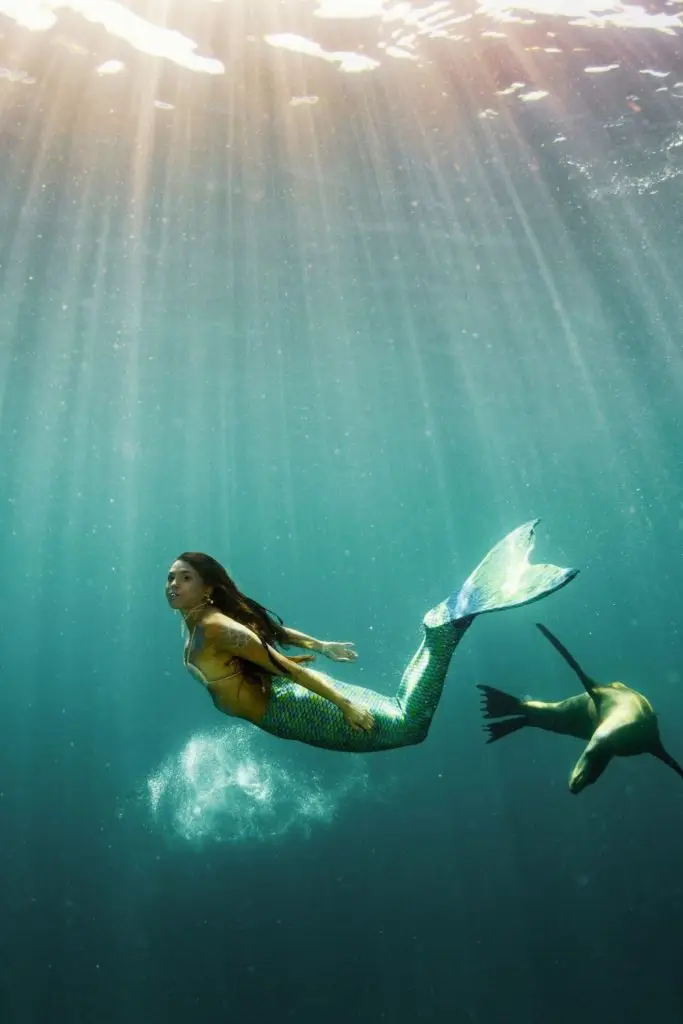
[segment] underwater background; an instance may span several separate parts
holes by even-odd
[[[680,779],[654,758],[621,759],[577,798],[566,787],[580,742],[529,730],[487,747],[476,682],[551,701],[579,692],[576,678],[533,626],[544,621],[597,680],[624,680],[654,701],[666,749],[683,760],[683,483],[681,297],[683,26],[680,4],[446,2],[173,0],[0,0],[0,613],[0,1019],[8,1024],[103,1024],[230,1020],[241,1024],[452,1021],[486,1024],[627,1024],[683,1021],[680,932],[683,903],[683,790]],[[455,589],[503,534],[538,515],[536,559],[580,568],[576,582],[540,604],[480,619],[458,649],[430,735],[424,745],[365,758],[288,743],[222,717],[182,666],[181,626],[164,603],[167,566],[184,549],[203,549],[222,561],[245,592],[313,636],[356,643],[357,663],[318,666],[345,680],[392,693],[419,640],[422,614]]]

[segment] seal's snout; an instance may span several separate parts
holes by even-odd
[[[575,766],[570,776],[569,783],[569,791],[574,795],[579,794],[586,786],[590,785],[601,772],[601,767],[590,758],[589,751],[585,751]]]

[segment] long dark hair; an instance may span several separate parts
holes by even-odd
[[[209,555],[199,552],[183,552],[177,559],[186,562],[197,572],[206,586],[211,587],[211,600],[214,607],[224,614],[248,627],[257,635],[267,652],[273,666],[272,675],[283,675],[283,666],[279,667],[271,649],[277,644],[288,646],[287,636],[282,619],[276,614],[242,593],[222,565]],[[272,678],[267,672],[245,659],[238,659],[242,664],[244,676],[250,681],[270,693]],[[294,658],[290,660],[310,660],[307,658]]]

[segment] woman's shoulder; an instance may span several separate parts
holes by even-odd
[[[253,636],[252,630],[237,620],[217,610],[206,617],[202,623],[202,630],[207,641],[217,643],[222,642],[231,646],[239,645],[244,643]]]

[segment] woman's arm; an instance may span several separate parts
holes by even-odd
[[[291,644],[301,648],[315,651],[335,661],[351,661],[356,659],[357,655],[353,643],[343,642],[321,641],[288,627],[284,627],[285,638],[282,642],[287,645]]]
[[[207,642],[220,652],[247,660],[273,674],[281,674],[291,679],[312,692],[317,694],[330,701],[342,710],[347,709],[349,702],[334,687],[323,674],[307,668],[285,656],[268,645],[264,645],[253,631],[234,620],[221,616],[220,620],[204,624],[203,629]]]
[[[284,636],[283,644],[295,646],[305,649],[312,650],[320,653],[324,653],[325,642],[316,639],[301,632],[288,627],[283,627]]]

